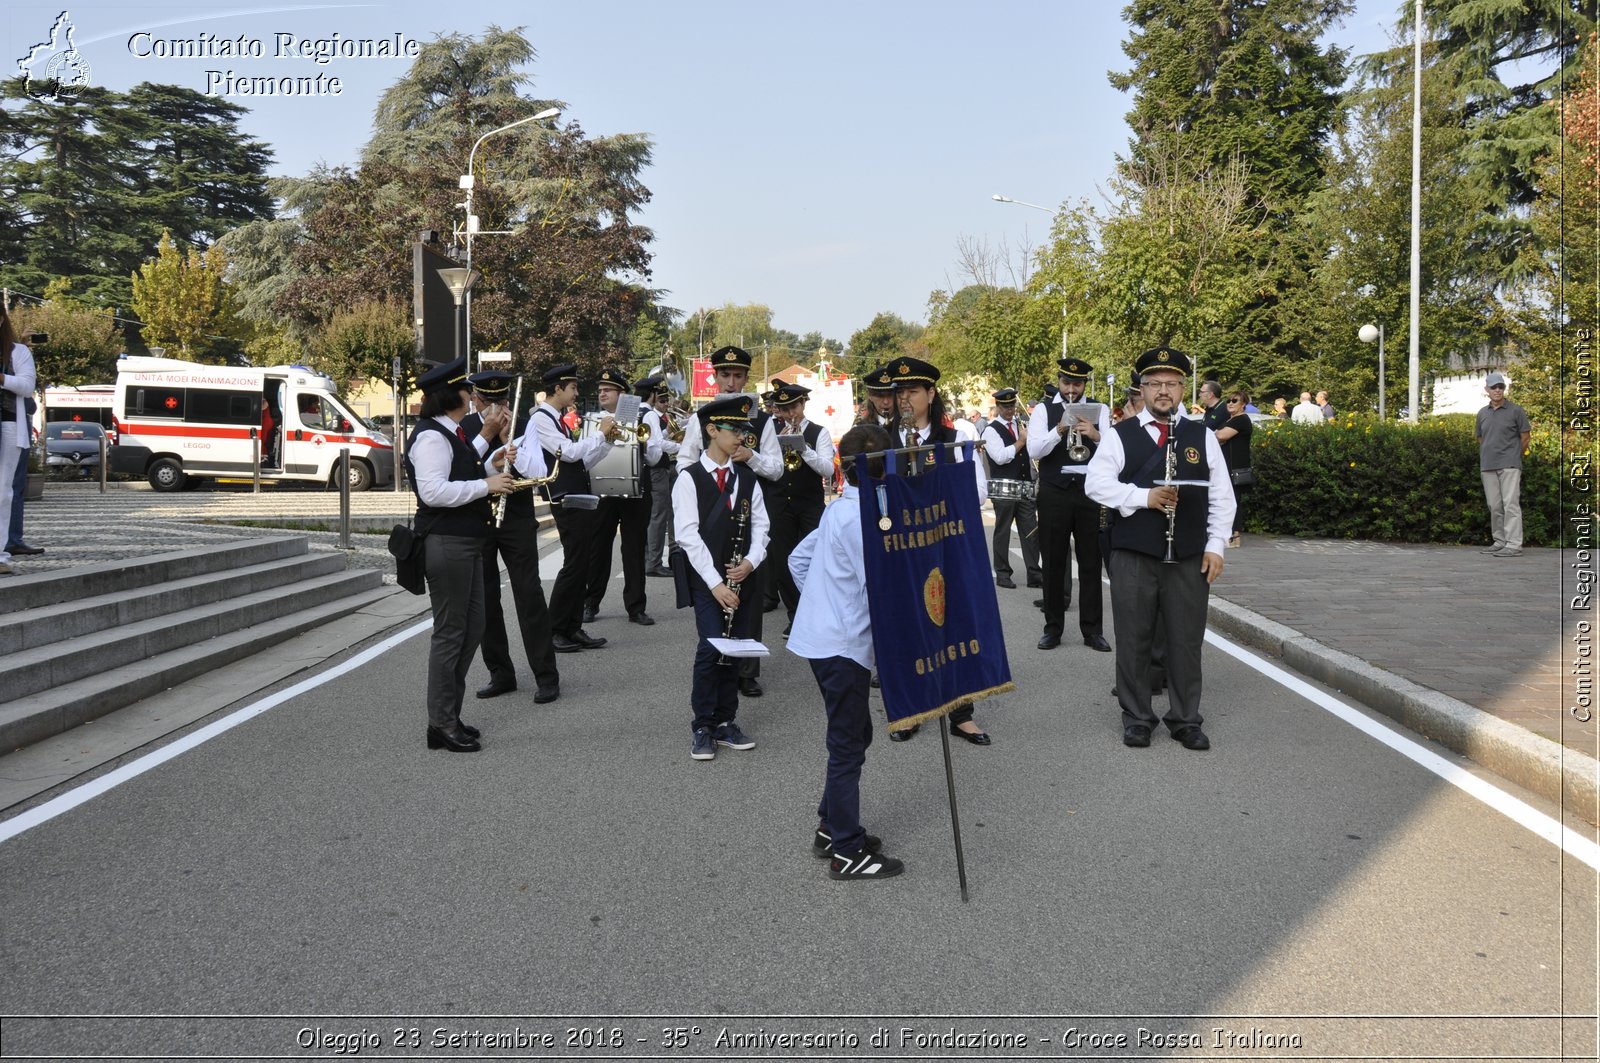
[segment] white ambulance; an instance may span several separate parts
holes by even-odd
[[[59,422],[78,422],[97,423],[105,430],[110,444],[115,444],[113,409],[115,385],[83,385],[79,386],[58,386],[45,389],[42,423]]]
[[[340,449],[350,449],[350,488],[357,491],[394,482],[394,449],[388,438],[367,426],[341,402],[330,379],[302,366],[243,368],[204,365],[163,357],[127,356],[118,361],[113,410],[118,442],[109,455],[111,471],[145,476],[157,491],[171,491],[193,486],[203,478],[252,478],[256,439],[260,441],[262,479],[268,481],[311,481],[335,486]]]

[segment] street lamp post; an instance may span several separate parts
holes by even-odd
[[[1047,207],[1020,200],[997,193],[992,195],[992,199],[997,202],[1014,204],[1028,207],[1048,213],[1054,218],[1059,217],[1060,212]],[[1068,305],[1065,296],[1063,302],[1063,324],[1061,358],[1067,358],[1067,323],[1069,315]]]
[[[455,345],[455,358],[460,359],[463,353],[462,349],[463,341],[462,312],[464,303],[480,275],[476,270],[460,267],[440,268],[435,271],[447,286],[452,294],[456,310]]]
[[[472,266],[472,254],[473,236],[481,234],[508,234],[512,231],[481,231],[478,217],[473,213],[472,204],[475,182],[473,167],[477,148],[489,137],[531,122],[557,117],[562,113],[560,108],[550,108],[538,113],[493,129],[480,136],[469,152],[468,172],[459,178],[459,187],[466,192],[465,202],[459,205],[465,209],[466,219],[463,231],[466,249],[465,266],[469,271]],[[467,352],[470,359],[471,347],[470,339],[471,319],[470,286],[469,284],[465,312],[465,328],[467,336]],[[469,373],[473,367],[469,364]]]
[[[1369,324],[1363,325],[1358,332],[1359,339],[1365,343],[1378,342],[1378,353],[1379,415],[1381,420],[1386,419],[1386,369],[1384,345],[1384,329],[1381,323],[1377,325]]]

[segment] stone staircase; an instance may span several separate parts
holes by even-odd
[[[0,585],[0,648],[0,754],[29,746],[356,611],[391,593],[377,570],[347,571],[343,554],[310,554],[306,537],[276,535],[5,579]]]

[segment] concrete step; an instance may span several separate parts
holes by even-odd
[[[122,560],[8,577],[4,585],[6,610],[18,611],[90,597],[114,594],[165,582],[306,554],[309,540],[302,536],[269,536]]]
[[[38,742],[156,694],[172,686],[220,668],[321,625],[357,611],[396,592],[381,585],[377,572],[352,573],[348,586],[366,585],[329,601],[327,582],[319,581],[318,603],[252,626],[239,627],[222,634],[75,679],[39,693],[0,704],[0,752],[7,752]]]
[[[381,573],[371,570],[355,570],[228,598],[218,601],[42,646],[29,653],[0,658],[0,694],[15,702],[102,672],[241,629],[291,615],[315,603],[331,601],[383,585]]]
[[[344,570],[347,562],[342,555],[303,553],[239,568],[226,569],[161,583],[12,612],[0,617],[0,645],[29,650],[70,639],[125,626],[216,602],[338,574]]]

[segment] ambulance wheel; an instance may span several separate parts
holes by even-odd
[[[186,478],[178,459],[163,457],[152,463],[147,470],[147,480],[155,490],[161,492],[174,492],[183,488]]]
[[[352,493],[366,491],[371,487],[373,478],[372,472],[365,462],[355,458],[351,458],[349,466],[349,489]],[[337,466],[333,474],[332,486],[337,490]]]

